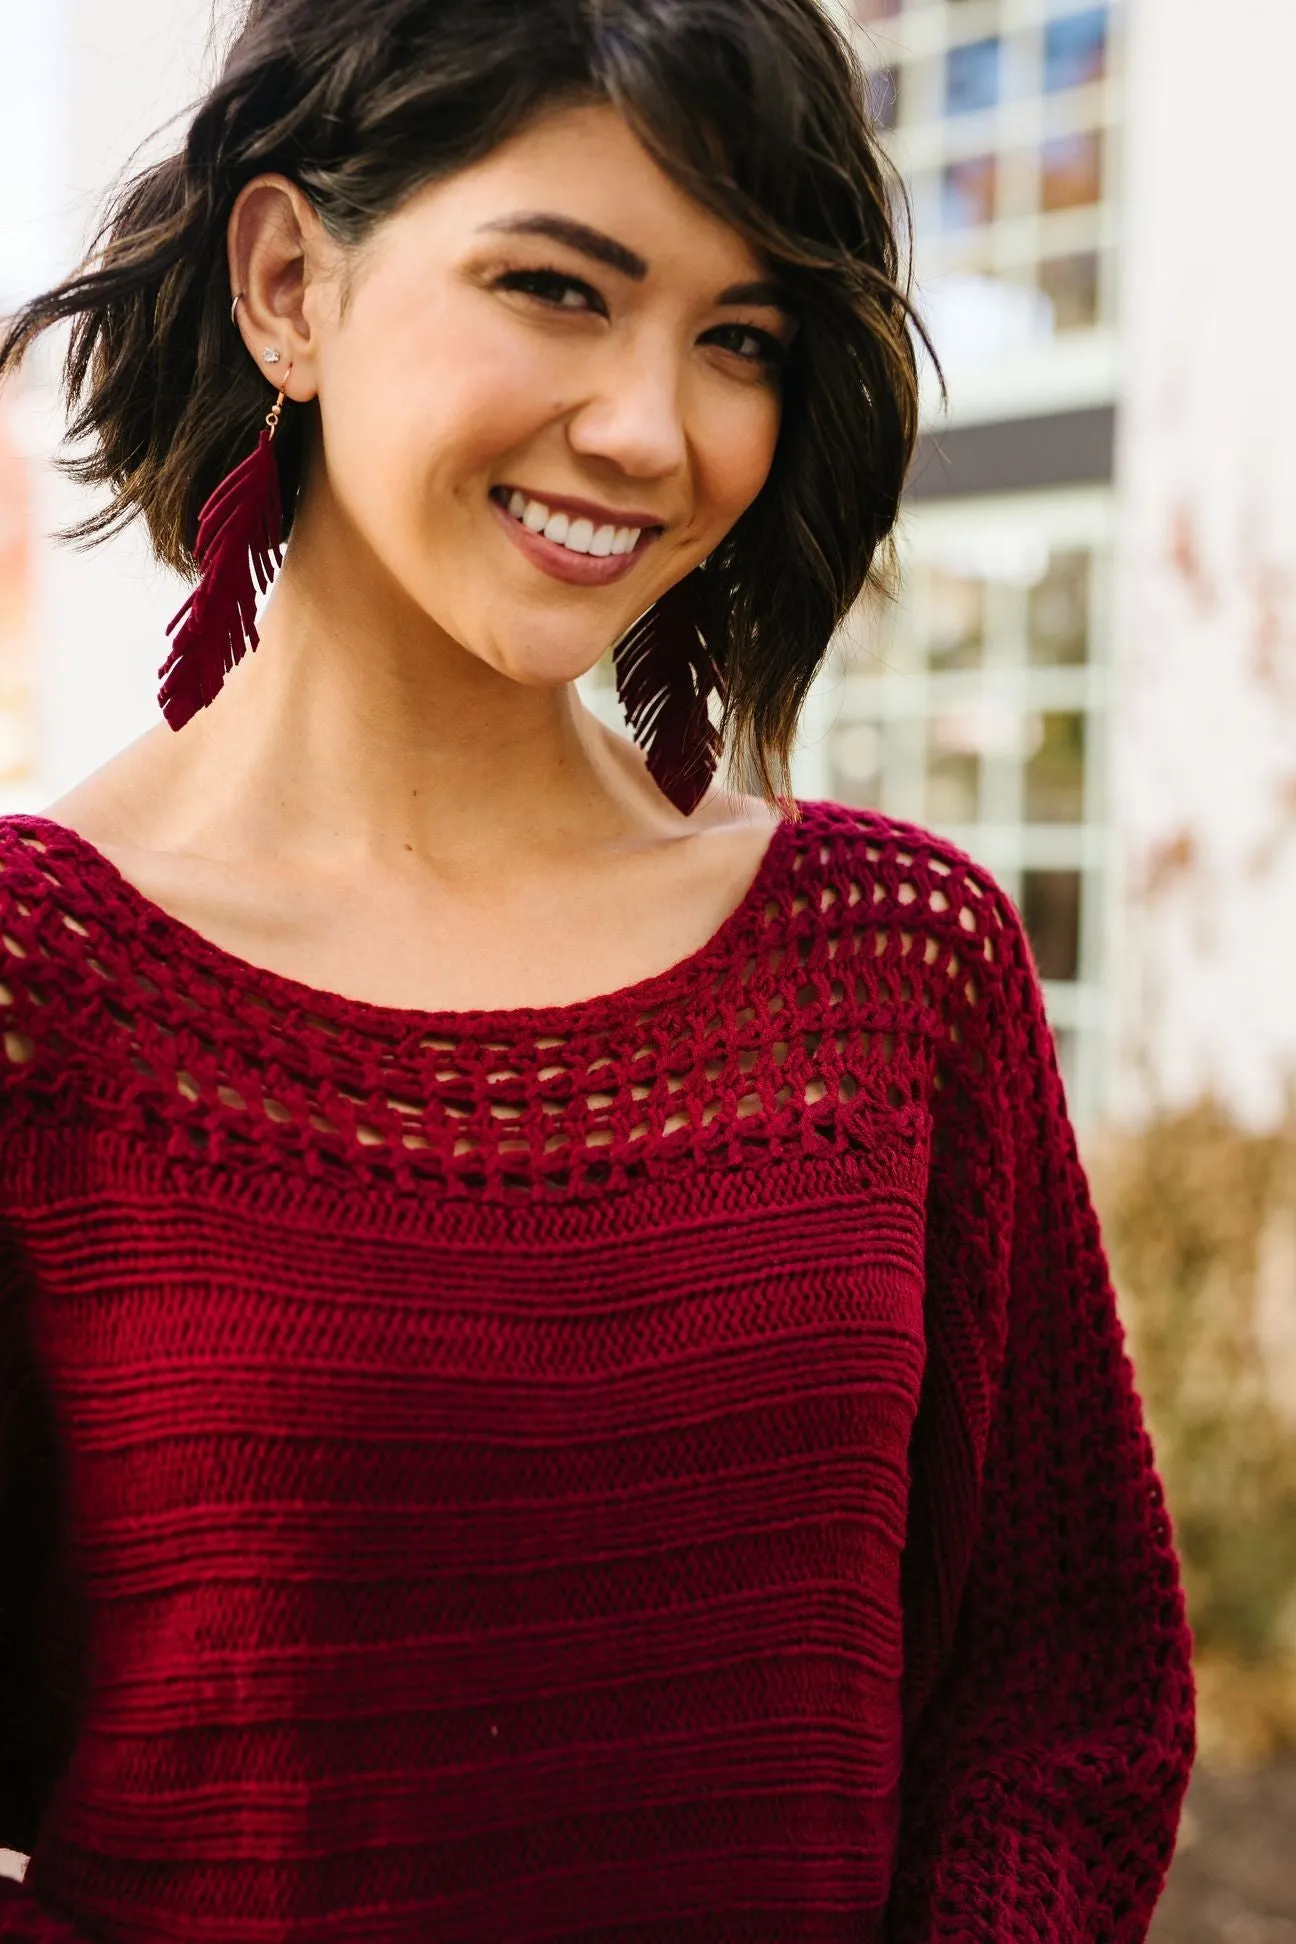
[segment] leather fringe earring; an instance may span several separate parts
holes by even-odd
[[[201,510],[194,551],[201,579],[166,630],[176,640],[160,672],[159,704],[170,727],[177,731],[218,695],[226,675],[258,641],[255,587],[264,594],[270,586],[275,567],[282,564],[282,510],[278,468],[273,446],[292,369],[291,364],[253,452],[213,491]]]
[[[613,652],[618,695],[635,743],[646,752],[648,770],[657,786],[684,815],[690,815],[707,791],[719,760],[721,735],[709,712],[713,694],[722,705],[725,685],[714,645],[720,635],[712,609],[711,591],[700,569],[667,591],[621,638]]]

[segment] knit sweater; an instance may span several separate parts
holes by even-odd
[[[753,884],[708,943],[668,970],[613,993],[559,1006],[428,1014],[348,1000],[249,965],[161,911],[82,838],[42,817],[0,819],[0,1842],[33,1853],[25,1884],[0,1884],[0,1938],[38,1944],[414,1944],[634,1944],[1141,1939],[1167,1867],[1194,1745],[1189,1647],[1173,1545],[1026,941],[1009,900],[957,849],[871,812],[810,802],[777,829]]]

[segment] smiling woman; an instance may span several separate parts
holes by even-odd
[[[882,566],[916,429],[915,361],[893,206],[852,54],[813,0],[257,0],[180,152],[126,187],[86,265],[16,316],[0,364],[66,319],[77,473],[110,492],[88,535],[140,514],[162,559],[198,575],[163,674],[164,722],[39,817],[0,818],[0,1842],[31,1853],[24,1883],[0,1882],[0,1940],[404,1944],[718,1944],[998,1944],[1139,1937],[1164,1875],[1191,1751],[1191,1693],[1177,1568],[1025,939],[1008,899],[949,845],[864,811],[779,801],[799,705],[843,614]],[[611,648],[637,747],[582,709],[575,683]],[[717,772],[726,751],[760,787],[749,796]]]
[[[409,388],[446,375],[423,331],[424,356],[401,358],[441,286],[435,264],[405,248],[460,252],[488,237],[513,247],[512,263],[494,253],[494,290],[585,317],[562,341],[582,360],[597,316],[630,370],[644,338],[626,330],[627,316],[662,322],[661,294],[705,304],[716,314],[688,318],[728,386],[748,377],[764,392],[735,409],[765,429],[765,462],[709,550],[697,521],[689,534],[722,681],[725,742],[771,800],[783,786],[798,713],[831,634],[872,570],[880,574],[916,429],[916,379],[893,211],[903,200],[873,142],[846,51],[810,0],[751,0],[676,13],[649,7],[588,15],[580,6],[379,7],[338,56],[332,8],[257,4],[216,88],[195,119],[184,153],[138,179],[111,214],[87,270],[20,313],[0,354],[1,370],[53,321],[74,320],[69,375],[75,434],[94,441],[73,470],[112,495],[82,531],[99,534],[142,512],[162,560],[190,572],[203,501],[244,455],[260,406],[257,364],[271,321],[250,290],[236,330],[223,241],[233,199],[253,178],[281,172],[296,193],[277,209],[255,190],[262,223],[301,220],[312,268],[348,298],[361,267],[404,260],[405,330],[367,375],[370,425],[391,409],[415,439]],[[286,535],[291,533],[328,426],[329,390],[317,387],[317,353],[291,339],[277,346],[292,375],[276,449]],[[695,249],[686,270],[658,222],[655,258],[600,150],[613,117],[667,173],[676,217],[688,209]],[[666,567],[682,565],[679,521],[670,547],[644,559],[619,600],[590,605],[606,645],[662,593]],[[608,111],[561,119],[546,149],[559,194],[543,209],[529,168],[537,121],[580,102]],[[434,190],[470,171],[478,193],[451,245],[448,204]],[[579,266],[604,274],[604,291],[579,280]],[[666,378],[659,357],[643,373]],[[713,275],[726,256],[735,275]]]

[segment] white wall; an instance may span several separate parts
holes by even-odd
[[[135,531],[87,554],[43,539],[36,554],[41,772],[21,793],[26,807],[45,803],[156,721],[156,672],[166,653],[165,625],[184,597],[184,585],[154,566],[140,532]],[[214,25],[209,0],[60,0],[63,97],[57,121],[62,135],[46,196],[50,233],[41,254],[47,274],[55,276],[78,260],[106,191],[148,136],[182,109],[198,87]],[[63,426],[53,386],[54,346],[31,362],[21,408],[22,439],[36,460],[36,519],[42,537],[82,516],[91,500],[58,476],[50,466]]]
[[[1291,237],[1291,75],[1296,69],[1296,11],[1267,0],[1233,0],[1224,17],[1213,0],[1134,0],[1132,21],[1126,282],[1128,383],[1120,459],[1122,513],[1115,800],[1121,879],[1114,984],[1121,1008],[1116,1099],[1132,1110],[1157,1097],[1181,1103],[1211,1088],[1255,1124],[1279,1114],[1286,1077],[1296,1072],[1296,693],[1296,254]]]

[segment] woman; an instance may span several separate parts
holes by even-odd
[[[163,723],[41,816],[5,819],[0,847],[0,1292],[5,1354],[2,1841],[33,1853],[0,1909],[0,1937],[40,1940],[1129,1939],[1143,1936],[1169,1857],[1193,1745],[1188,1647],[1174,1555],[1026,945],[1006,897],[948,844],[864,810],[786,800],[786,759],[801,702],[834,630],[882,558],[916,431],[915,363],[886,180],[849,52],[812,0],[259,0],[180,153],[128,186],[87,268],[14,321],[2,363],[66,318],[81,476],[113,489],[99,527],[142,514],[162,560],[203,572],[163,672]],[[612,645],[636,744],[599,726],[572,686]],[[292,531],[256,650],[249,600]],[[726,751],[753,795],[716,780]]]

